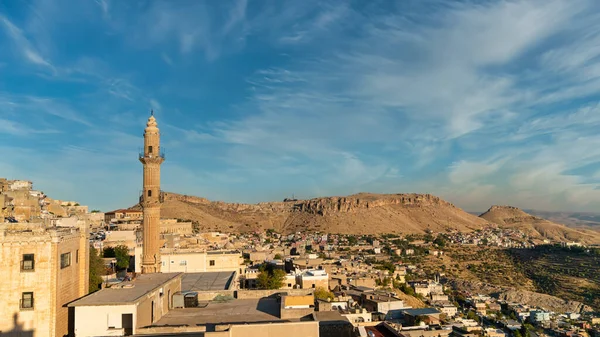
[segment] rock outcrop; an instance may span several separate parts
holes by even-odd
[[[301,231],[326,231],[332,233],[345,233],[362,234],[391,232],[400,233],[422,233],[427,230],[442,231],[449,229],[468,231],[482,228],[488,222],[456,207],[450,203],[430,194],[377,194],[363,193],[342,197],[328,197],[305,200],[290,200],[279,202],[266,202],[254,204],[227,203],[218,201],[214,202],[203,198],[166,192],[164,196],[164,202],[161,209],[161,215],[166,218],[178,218],[197,222],[202,230],[238,231],[242,232],[267,229],[272,228],[285,233]]]

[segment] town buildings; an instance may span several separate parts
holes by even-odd
[[[0,225],[0,293],[0,330],[9,334],[17,325],[21,331],[30,331],[34,337],[62,337],[68,333],[68,311],[66,304],[88,293],[89,283],[88,279],[89,269],[87,227],[47,227],[40,223],[9,223]]]

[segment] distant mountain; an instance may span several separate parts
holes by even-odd
[[[492,223],[494,223],[502,227],[519,229],[534,237],[541,239],[545,238],[560,241],[578,241],[588,243],[600,243],[600,233],[586,229],[570,228],[564,225],[555,223],[537,216],[529,214],[518,208],[510,206],[493,206],[487,211],[479,216]]]
[[[487,221],[464,211],[448,202],[430,194],[378,194],[362,193],[344,197],[326,197],[307,200],[291,200],[280,202],[270,202],[255,204],[241,204],[210,201],[204,198],[165,192],[161,213],[162,218],[177,218],[197,222],[202,231],[215,230],[233,232],[245,232],[272,228],[280,232],[287,233],[310,231],[319,231],[333,233],[368,234],[391,233],[409,234],[414,233],[423,233],[427,230],[440,232],[449,229],[469,231],[485,227]]]
[[[600,213],[586,212],[554,212],[548,211],[528,210],[524,210],[530,214],[547,219],[553,222],[560,223],[572,228],[591,229],[591,230],[600,231]]]

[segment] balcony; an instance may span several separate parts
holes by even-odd
[[[165,192],[161,190],[160,190],[158,198],[158,200],[161,204],[162,203],[164,202]],[[141,205],[144,201],[144,195],[143,191],[141,191],[139,197],[139,202]]]
[[[164,159],[165,161],[166,157],[164,149],[160,149],[160,151],[158,154],[150,153],[146,156],[144,152],[140,150],[138,154],[139,159],[148,158],[162,158],[163,161]]]

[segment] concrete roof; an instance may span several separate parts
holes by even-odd
[[[314,298],[313,294],[308,296],[285,296],[284,299],[284,305],[287,306],[309,305],[314,305]]]
[[[202,291],[225,290],[231,285],[234,272],[200,272],[196,273],[185,273],[182,278],[182,291]]]
[[[120,283],[117,287],[105,288],[91,294],[68,304],[69,307],[84,306],[122,305],[127,304],[134,304],[146,294],[154,290],[159,288],[169,281],[177,277],[181,277],[182,273],[155,273],[153,274],[144,274],[140,275],[134,280]],[[134,287],[126,287],[132,285]]]
[[[434,308],[429,307],[427,308],[423,308],[407,309],[403,309],[402,312],[409,315],[413,316],[428,315],[436,314],[440,314],[441,312]]]
[[[349,322],[347,317],[343,316],[337,311],[315,311],[313,315],[314,319],[321,322],[324,321],[347,321]]]
[[[237,299],[227,302],[222,303],[210,302],[207,307],[199,308],[192,308],[172,309],[158,321],[153,324],[159,326],[170,325],[177,325],[190,326],[216,324],[251,323],[293,321],[295,319],[283,320],[279,318],[280,303],[274,298],[262,298],[260,299]]]

